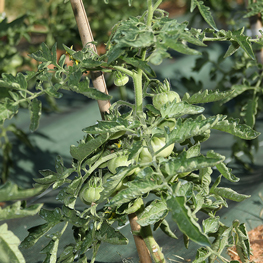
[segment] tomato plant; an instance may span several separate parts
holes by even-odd
[[[200,245],[194,262],[215,261],[229,262],[221,254],[225,248],[234,245],[241,247],[242,255],[247,263],[250,253],[248,237],[244,224],[235,221],[229,226],[225,225],[217,214],[220,209],[228,206],[227,200],[239,202],[248,198],[250,195],[241,194],[229,188],[219,186],[222,178],[234,183],[240,181],[226,165],[224,156],[212,150],[203,152],[201,146],[203,142],[209,139],[212,130],[226,132],[242,139],[249,140],[257,138],[260,134],[247,125],[221,114],[211,115],[204,114],[204,104],[227,99],[234,91],[205,90],[191,95],[187,93],[180,97],[172,88],[168,80],[159,81],[151,65],[158,65],[170,56],[170,49],[188,55],[200,54],[198,47],[205,48],[209,41],[228,41],[230,45],[224,56],[230,56],[238,46],[246,54],[253,58],[252,42],[263,45],[261,39],[252,39],[244,35],[244,31],[232,32],[218,29],[211,13],[202,1],[191,0],[191,12],[197,7],[210,28],[202,29],[188,28],[188,23],[169,18],[167,12],[158,8],[162,1],[147,0],[147,10],[139,16],[120,21],[113,29],[106,46],[106,53],[100,56],[94,51],[94,41],[83,40],[83,49],[78,51],[63,45],[72,62],[71,66],[66,64],[66,55],[57,58],[56,44],[49,48],[45,43],[41,44],[41,49],[29,55],[39,63],[37,71],[18,75],[3,74],[0,85],[8,90],[9,95],[1,103],[1,121],[11,118],[26,104],[30,112],[30,130],[34,131],[38,128],[42,107],[41,96],[46,95],[59,99],[63,96],[62,90],[79,93],[98,101],[103,119],[91,126],[83,128],[85,135],[76,145],[71,145],[72,166],[66,168],[61,157],[56,158],[55,171],[49,169],[40,171],[42,178],[35,178],[35,191],[42,192],[48,189],[58,189],[57,200],[62,202],[62,206],[51,210],[39,206],[32,211],[32,207],[26,208],[19,203],[20,215],[38,213],[46,223],[29,229],[29,233],[19,246],[24,249],[31,247],[44,235],[48,237],[49,243],[42,251],[46,256],[44,262],[74,262],[87,262],[87,251],[92,250],[91,262],[95,262],[100,245],[104,242],[116,245],[128,245],[128,240],[115,225],[125,225],[129,220],[136,243],[139,239],[145,253],[139,252],[140,262],[166,262],[166,258],[154,237],[153,231],[159,229],[170,238],[177,238],[172,229],[177,228],[184,238],[186,248],[190,241]],[[122,86],[131,78],[134,90],[134,103],[126,101],[118,101],[110,105],[111,96],[107,94],[102,76],[111,73]],[[58,256],[58,243],[69,225],[73,231],[74,242],[69,243]],[[6,200],[15,200],[20,193],[9,185],[5,185],[0,191],[5,191]],[[76,6],[76,1],[71,0],[72,6],[78,23],[82,5]],[[36,90],[32,91],[27,88],[30,80],[36,81]],[[87,206],[80,210],[76,203],[80,198]],[[220,174],[216,179],[212,180],[213,169],[217,169]],[[58,225],[63,227],[59,230],[52,228]],[[152,98],[152,104],[147,104],[148,98]],[[91,77],[94,87],[89,87]],[[55,231],[47,236],[48,231]],[[103,85],[101,89],[98,78]]]

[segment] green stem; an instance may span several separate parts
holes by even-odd
[[[38,97],[39,96],[43,95],[43,94],[46,92],[42,91],[37,93],[33,93],[31,94],[35,94],[31,96],[24,99],[19,100],[13,103],[13,106],[19,105],[21,103],[29,100],[33,100],[33,99]]]
[[[134,82],[135,98],[135,113],[138,117],[138,115],[142,115],[143,111],[143,98],[142,79],[143,73],[142,69],[138,68],[137,73],[133,78]],[[152,0],[147,0],[148,10],[147,22],[147,26],[151,26],[154,9],[152,5]],[[141,58],[142,56],[142,61],[145,61],[146,57],[146,49],[144,49],[143,48]],[[160,1],[161,0],[157,1],[160,2]]]
[[[155,240],[152,233],[151,227],[149,224],[148,226],[142,227],[140,232],[152,257],[153,258],[155,263],[164,263],[166,262],[163,254],[158,244]]]
[[[141,227],[139,231],[140,235],[143,239],[155,263],[164,263],[166,262],[163,254],[160,247],[159,246],[155,240],[152,233],[151,226],[149,225],[147,226]],[[140,206],[142,207],[135,213],[140,213],[144,210],[144,206]]]

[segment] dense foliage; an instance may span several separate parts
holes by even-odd
[[[231,182],[240,181],[224,163],[225,157],[212,150],[202,154],[202,143],[210,138],[210,133],[214,130],[225,132],[245,140],[255,139],[260,134],[253,130],[254,123],[248,122],[240,125],[239,120],[222,114],[208,116],[204,114],[204,104],[219,101],[223,103],[249,89],[239,85],[235,85],[226,90],[204,90],[191,94],[187,93],[181,97],[172,90],[167,79],[162,82],[157,79],[151,65],[160,65],[163,60],[170,57],[170,50],[189,55],[201,54],[198,47],[206,47],[207,43],[213,41],[229,41],[229,46],[223,57],[229,57],[241,48],[243,56],[250,61],[256,59],[252,47],[254,42],[262,46],[263,42],[260,38],[251,38],[245,35],[243,29],[230,31],[226,30],[219,30],[208,7],[202,1],[192,0],[190,8],[192,12],[197,8],[209,27],[205,29],[188,28],[188,22],[182,22],[169,18],[167,12],[157,8],[162,0],[155,1],[147,0],[147,11],[139,16],[132,16],[119,22],[114,26],[106,46],[106,53],[98,56],[89,45],[78,51],[64,45],[65,50],[72,61],[72,65],[65,64],[66,54],[58,58],[56,43],[50,48],[42,42],[40,49],[29,56],[39,63],[36,71],[29,71],[15,75],[3,73],[0,82],[1,89],[4,93],[0,106],[0,122],[10,119],[23,107],[30,110],[30,130],[35,131],[38,127],[42,110],[41,96],[46,95],[58,99],[63,96],[63,90],[79,93],[96,100],[109,100],[111,97],[89,86],[90,81],[89,76],[83,74],[92,71],[100,71],[114,75],[116,86],[133,83],[135,98],[135,103],[119,100],[110,107],[109,112],[104,114],[104,120],[83,129],[85,137],[69,149],[73,160],[71,167],[65,167],[62,158],[58,156],[55,163],[56,172],[49,169],[40,171],[42,178],[35,178],[35,184],[31,194],[39,193],[49,188],[60,190],[56,198],[63,204],[53,210],[47,210],[39,205],[27,206],[19,201],[1,211],[4,219],[38,213],[45,223],[29,229],[29,234],[21,243],[20,248],[29,248],[45,235],[51,240],[42,251],[46,256],[45,262],[87,262],[86,252],[90,249],[94,250],[91,262],[94,262],[102,242],[119,245],[126,245],[128,241],[113,223],[124,225],[128,220],[127,215],[136,213],[141,230],[132,234],[142,236],[154,262],[165,262],[165,257],[155,240],[151,232],[160,229],[170,238],[177,238],[171,229],[174,222],[184,236],[186,248],[190,239],[200,245],[194,262],[215,262],[218,258],[223,262],[228,262],[220,255],[226,247],[236,245],[243,262],[247,262],[251,253],[245,225],[236,220],[229,226],[224,225],[216,213],[222,208],[227,206],[227,199],[238,202],[248,199],[248,195],[240,194],[229,188],[220,186],[221,178],[225,178]],[[23,191],[8,182],[0,190],[2,201],[24,199]],[[61,254],[57,255],[58,246],[63,234],[70,225],[72,229],[75,242],[67,245]],[[77,211],[75,204],[79,197],[87,206],[83,211]],[[16,246],[13,252],[14,262],[24,262]],[[213,183],[211,176],[215,167],[219,171],[219,175]],[[6,239],[7,228],[3,224],[0,238]],[[29,84],[32,80],[36,83],[35,90],[29,90]],[[172,215],[173,223],[166,220],[168,215]],[[146,98],[151,99],[153,103],[145,104]],[[199,220],[201,213],[206,218],[202,221]],[[123,113],[123,106],[129,109]],[[61,226],[59,231],[54,227]]]

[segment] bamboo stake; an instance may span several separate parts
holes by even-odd
[[[0,0],[0,14],[4,12],[5,4],[5,0]]]
[[[83,47],[84,46],[88,45],[93,48],[94,52],[98,53],[97,52],[95,45],[91,44],[90,42],[94,41],[92,33],[87,16],[85,10],[82,0],[70,0],[71,4],[77,24],[82,43]],[[142,237],[134,235],[134,239],[141,263],[152,263],[150,255],[146,245]],[[108,93],[104,77],[102,72],[91,72],[91,76],[93,83],[94,87],[100,91],[108,94]],[[136,214],[129,214],[129,219],[132,231],[140,231],[140,226],[137,222],[137,218]],[[104,120],[104,113],[109,111],[110,103],[109,101],[102,101],[98,100],[98,103],[102,118]]]
[[[70,0],[71,4],[77,24],[82,43],[82,44],[84,48],[87,44],[88,45],[97,53],[97,49],[96,49],[95,45],[91,44],[90,42],[94,41],[92,33],[86,13],[82,0]],[[100,70],[96,72],[91,72],[91,77],[93,84],[94,87],[100,91],[104,93],[108,94],[108,92],[103,74]],[[98,106],[103,120],[104,118],[104,114],[105,112],[109,112],[110,102],[111,101],[106,101],[98,100]]]

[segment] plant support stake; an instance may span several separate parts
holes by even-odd
[[[89,45],[97,54],[97,50],[94,44],[89,43],[94,41],[90,26],[82,0],[70,0],[71,4],[76,21],[81,39],[83,47],[87,45]],[[103,74],[100,70],[96,72],[91,72],[91,77],[93,84],[94,87],[98,90],[104,93],[108,94],[108,92]],[[103,120],[104,118],[104,113],[109,111],[110,103],[109,101],[104,101],[98,100],[99,109]]]
[[[82,0],[70,0],[73,11],[77,24],[82,43],[83,46],[89,45],[97,54],[97,50],[95,45],[91,44],[94,40],[92,32],[89,23],[84,6]],[[143,238],[138,236],[134,236],[134,239],[141,263],[152,263],[151,257]],[[97,72],[91,72],[91,76],[94,87],[100,91],[108,94],[108,92],[103,74],[99,71]],[[98,100],[99,109],[103,120],[104,118],[104,113],[109,111],[110,103],[109,101],[104,101]],[[132,231],[138,231],[140,228],[139,224],[136,221],[138,217],[134,214],[129,215],[129,219]]]

